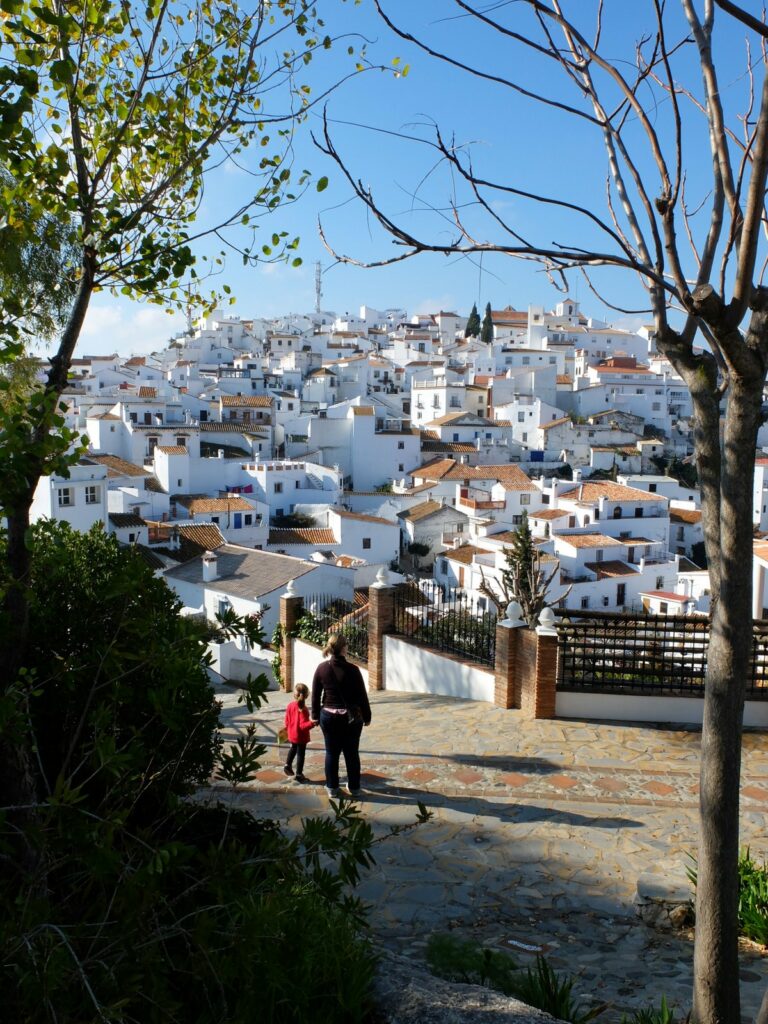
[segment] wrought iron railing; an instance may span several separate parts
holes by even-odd
[[[304,597],[304,611],[297,623],[297,634],[302,638],[323,647],[330,634],[342,634],[347,642],[347,652],[356,659],[367,662],[368,656],[368,604],[361,605],[327,594],[316,594]]]
[[[557,689],[569,691],[637,694],[659,696],[703,696],[711,625],[707,616],[666,616],[634,613],[626,614],[568,610],[560,613],[557,625],[559,653]],[[768,622],[755,622],[746,697],[753,700],[768,700]]]
[[[494,665],[496,613],[487,609],[482,601],[461,591],[434,585],[425,592],[414,583],[405,583],[396,588],[394,599],[394,632],[440,651],[451,653],[465,660],[490,666]]]

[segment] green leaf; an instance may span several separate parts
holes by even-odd
[[[316,185],[316,189],[318,193],[323,191],[327,188],[329,181],[327,176],[323,176],[317,181]]]

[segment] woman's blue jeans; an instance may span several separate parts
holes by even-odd
[[[360,789],[361,769],[359,753],[359,746],[363,725],[362,721],[349,724],[346,715],[333,714],[321,709],[320,726],[325,740],[325,766],[326,786],[335,789],[339,787],[339,758],[343,753],[347,774],[347,785],[350,790]]]

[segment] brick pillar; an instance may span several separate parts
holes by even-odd
[[[521,681],[520,706],[526,717],[537,719],[555,718],[558,645],[556,632],[540,627],[536,631],[528,630],[520,630],[518,662],[521,672]]]
[[[369,690],[383,690],[385,686],[384,641],[385,635],[393,630],[394,622],[394,599],[395,587],[389,586],[383,578],[382,580],[369,586],[368,651],[368,662]]]
[[[282,689],[287,692],[292,692],[294,684],[294,655],[292,634],[298,620],[303,615],[303,598],[290,592],[280,597],[280,621],[283,637],[281,647],[281,661]]]
[[[520,707],[521,695],[521,677],[518,664],[519,637],[524,631],[525,622],[506,619],[497,621],[495,639],[495,656],[494,663],[495,677],[494,700],[495,705],[507,709]]]

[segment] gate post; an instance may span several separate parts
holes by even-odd
[[[506,619],[497,621],[495,638],[494,677],[494,704],[505,709],[521,707],[521,675],[518,660],[520,646],[519,639],[526,624],[521,617],[521,606],[516,602],[510,602],[506,610]]]
[[[385,689],[385,668],[384,651],[385,635],[392,630],[394,623],[394,596],[395,588],[389,584],[387,570],[382,567],[377,574],[376,581],[369,587],[368,648],[368,687],[370,691]]]
[[[535,631],[525,630],[522,639],[520,661],[523,669],[521,683],[521,708],[526,716],[535,719],[550,719],[556,717],[556,698],[558,643],[557,631],[554,625],[554,613],[548,608],[544,608],[539,620],[540,624]]]
[[[293,635],[298,619],[303,615],[303,597],[295,594],[292,579],[288,584],[286,591],[280,598],[280,611],[279,620],[282,634],[280,648],[282,689],[286,692],[292,692],[294,684],[294,658]]]

